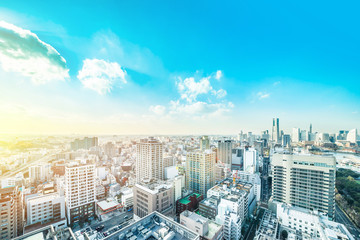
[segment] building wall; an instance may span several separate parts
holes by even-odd
[[[330,219],[334,218],[335,210],[335,185],[336,161],[333,156],[303,155],[274,154],[272,159],[273,179],[273,199],[276,201],[283,202],[308,209],[313,210],[317,210],[328,214]]]

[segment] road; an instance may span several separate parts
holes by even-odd
[[[58,150],[58,151],[50,153],[41,158],[31,161],[23,165],[15,170],[12,170],[0,176],[0,179],[3,179],[15,176],[16,174],[20,172],[24,173],[24,172],[28,171],[29,167],[37,164],[41,162],[49,162],[56,154],[61,152],[63,150]]]
[[[349,231],[354,237],[355,239],[359,239],[360,237],[360,231],[354,224],[340,208],[336,203],[335,208],[335,220],[336,222],[344,224]]]

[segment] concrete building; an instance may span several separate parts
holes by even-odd
[[[199,240],[200,236],[188,228],[159,213],[155,211],[133,223],[104,238],[104,240],[116,239],[123,240],[131,239],[144,240],[150,239],[169,240]]]
[[[232,142],[233,141],[229,140],[220,141],[222,140],[218,141],[217,156],[217,160],[224,164],[231,165],[232,161]]]
[[[23,223],[24,215],[23,217],[22,197],[21,193],[18,187],[11,187],[0,189],[0,205],[1,221],[0,238],[5,240],[14,238],[23,234]]]
[[[200,139],[200,151],[204,151],[210,149],[210,141],[208,136],[202,136]]]
[[[134,202],[134,198],[133,189],[131,188],[125,188],[121,189],[121,202],[125,208],[129,208],[133,206]]]
[[[186,210],[180,214],[180,224],[183,225],[193,231],[200,235],[202,239],[209,240],[218,240],[223,239],[223,226],[216,223],[208,219],[190,211]]]
[[[95,210],[95,201],[96,197],[95,188],[95,165],[89,164],[81,164],[73,162],[66,166],[65,171],[65,197],[68,225],[76,224],[80,222],[93,219]]]
[[[142,181],[157,180],[155,179],[164,180],[163,148],[163,144],[158,140],[152,137],[147,138],[149,139],[141,139],[136,145],[136,182],[139,183]]]
[[[211,220],[215,220],[218,210],[218,206],[220,202],[220,197],[213,196],[208,198],[207,198],[200,202],[199,205],[199,214]]]
[[[49,164],[39,164],[37,165],[36,165],[29,167],[29,176],[31,183],[34,183],[43,182],[50,179],[51,175],[51,165]]]
[[[60,196],[57,192],[52,194],[49,194],[31,197],[26,199],[26,216],[27,230],[32,227],[29,225],[34,225],[38,228],[42,227],[50,223],[54,226],[55,229],[67,227],[66,217],[65,210],[65,200],[64,196]]]
[[[215,183],[222,181],[226,176],[225,171],[227,171],[227,168],[223,165],[219,163],[217,163],[216,165],[215,163],[214,170],[214,177]]]
[[[357,129],[353,129],[348,132],[346,140],[352,143],[357,143],[357,138],[358,140],[357,135],[358,137],[357,133]]]
[[[259,171],[259,155],[256,149],[254,148],[245,148],[244,150],[243,165],[243,169],[244,171],[249,173],[252,174]]]
[[[288,134],[284,134],[282,137],[282,145],[283,147],[287,147],[291,145],[291,136]]]
[[[296,235],[296,232],[300,232],[303,239],[324,240],[340,239],[345,240],[354,240],[354,238],[343,224],[338,223],[328,220],[326,216],[321,215],[318,211],[310,211],[310,210],[298,207],[293,207],[286,204],[276,202],[278,203],[273,203],[276,211],[276,215],[283,229],[288,232],[289,236],[293,234]]]
[[[292,131],[291,141],[294,143],[298,143],[300,140],[300,128],[293,128]]]
[[[335,185],[336,163],[335,157],[331,156],[307,155],[279,154],[274,154],[271,164],[273,175],[273,184],[272,195],[274,201],[282,202],[312,210],[317,210],[327,214],[331,220],[334,218],[335,210]]]
[[[199,203],[204,199],[204,196],[200,194],[196,193],[193,193],[183,198],[176,201],[176,214],[178,215],[182,213],[182,212],[186,210],[193,211],[199,207]]]
[[[188,189],[200,194],[205,195],[208,189],[209,189],[215,185],[214,171],[216,154],[210,150],[204,150],[206,151],[188,152],[186,156],[186,185]]]
[[[301,130],[300,133],[299,141],[304,142],[308,140],[308,138],[307,131],[305,130]]]
[[[233,176],[237,179],[243,182],[252,184],[254,189],[254,195],[256,196],[256,200],[258,203],[261,199],[261,182],[260,173],[258,172],[254,173],[250,173],[243,171],[233,171]]]
[[[277,234],[279,226],[278,221],[275,214],[268,210],[265,210],[265,211],[261,220],[260,225],[256,232],[254,240],[274,240],[278,239]]]
[[[144,183],[136,184],[133,189],[134,201],[134,214],[138,217],[143,217],[155,211],[165,214],[173,213],[174,207],[174,188],[172,183],[170,182],[155,181],[150,183]]]
[[[70,146],[71,150],[76,151],[80,149],[90,149],[92,147],[98,146],[98,138],[96,137],[88,138],[90,137],[86,137],[83,139],[75,139],[72,143],[71,141]]]
[[[280,143],[281,141],[280,131],[279,122],[279,118],[273,118],[272,133],[272,141],[276,143]]]

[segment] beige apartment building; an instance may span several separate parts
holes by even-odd
[[[134,214],[141,218],[155,211],[165,214],[173,213],[174,209],[174,187],[171,182],[153,181],[155,182],[136,184],[133,189],[134,203]]]
[[[335,215],[335,187],[336,165],[336,160],[334,156],[330,155],[309,155],[281,154],[274,154],[271,162],[273,178],[273,185],[272,192],[273,200],[290,204],[294,206],[300,207],[312,210],[316,210],[327,214],[330,219],[333,219]]]

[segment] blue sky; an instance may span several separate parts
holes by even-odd
[[[315,130],[321,132],[335,132],[340,129],[360,128],[360,63],[359,2],[347,1],[341,4],[322,1],[303,1],[299,2],[279,1],[231,1],[225,3],[218,1],[94,1],[63,1],[59,2],[27,1],[2,1],[0,8],[0,64],[0,112],[1,132],[34,133],[99,133],[124,134],[235,134],[241,130],[258,132],[271,127],[272,117],[279,117],[281,127],[288,133],[292,127],[308,128],[311,122]]]

